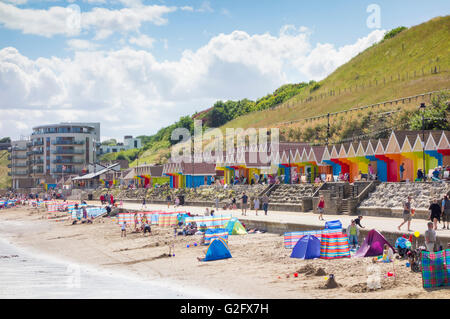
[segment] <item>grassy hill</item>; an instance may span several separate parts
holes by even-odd
[[[4,150],[5,151],[0,151],[0,189],[4,189],[11,186],[11,177],[7,175],[10,170],[6,165],[10,164],[10,160],[8,160],[8,151]]]
[[[318,83],[319,88],[311,92],[311,88],[307,88],[291,99],[283,103],[276,108],[247,114],[225,124],[222,129],[229,127],[287,127],[281,123],[333,112],[343,111],[360,106],[382,102],[402,97],[406,97],[426,92],[450,88],[450,16],[433,19],[425,23],[403,31],[390,39],[384,40],[361,53],[350,61],[340,67],[325,79]],[[411,109],[418,106],[414,101],[405,105],[403,109]],[[386,111],[393,107],[389,105]]]
[[[383,40],[362,52],[321,81],[297,84],[284,86],[273,93],[255,101],[244,100],[238,101],[217,102],[211,109],[200,116],[212,127],[219,123],[224,133],[226,128],[271,127],[280,127],[283,140],[301,140],[317,143],[323,143],[326,135],[326,119],[310,120],[306,121],[305,118],[336,112],[342,112],[353,108],[450,88],[450,16],[436,18],[408,29],[402,28],[394,31]],[[341,113],[330,118],[331,126],[331,142],[392,127],[410,128],[408,120],[417,110],[418,105],[422,102],[430,103],[431,99],[428,95],[426,98],[410,99],[353,112]],[[139,155],[139,162],[153,163],[166,161],[170,153],[168,140],[161,139],[157,140],[153,139]],[[169,130],[165,129],[166,138]]]

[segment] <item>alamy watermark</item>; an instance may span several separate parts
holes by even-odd
[[[67,14],[66,21],[66,28],[67,34],[74,35],[78,35],[81,31],[81,10],[79,6],[75,4],[72,4],[66,7]]]
[[[81,288],[81,269],[79,265],[68,265],[66,269],[67,276],[66,283],[66,287],[69,289],[76,289]]]
[[[366,12],[370,14],[366,20],[366,24],[369,29],[380,29],[381,27],[381,7],[377,4],[371,4],[367,7]]]

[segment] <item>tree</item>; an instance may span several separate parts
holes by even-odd
[[[450,130],[449,119],[449,112],[450,108],[449,105],[449,101],[450,95],[445,93],[441,93],[432,99],[431,105],[426,107],[424,111],[418,110],[414,112],[409,122],[410,129],[415,130],[422,130],[422,111],[424,116],[424,130]]]
[[[5,137],[1,139],[0,138],[0,143],[11,143],[11,141],[10,137]]]
[[[117,145],[117,140],[112,138],[113,139],[106,140],[101,143],[103,145],[113,146]]]

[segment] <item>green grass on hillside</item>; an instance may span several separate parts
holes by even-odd
[[[9,171],[10,173],[10,169],[6,166],[11,163],[9,159],[8,161],[8,151],[4,150],[5,151],[0,151],[0,189],[4,189],[10,187],[11,187],[11,177],[7,175]]]
[[[382,102],[393,99],[419,94],[426,92],[450,88],[450,16],[436,18],[422,24],[403,31],[392,38],[384,41],[369,48],[339,68],[324,80],[320,81],[321,87],[312,93],[306,90],[274,109],[247,114],[225,124],[222,129],[229,127],[275,127],[280,123],[333,112],[341,111],[360,106]],[[305,103],[305,99],[313,97],[313,101]],[[435,66],[440,73],[431,73]],[[333,89],[334,95],[328,95]]]

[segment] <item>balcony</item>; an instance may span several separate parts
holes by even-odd
[[[27,148],[25,147],[16,147],[18,146],[14,147],[13,146],[12,151],[27,151]]]
[[[84,154],[84,149],[58,149],[53,151],[52,150],[52,154]]]
[[[28,171],[14,171],[12,172],[8,172],[8,176],[24,176],[28,175]]]
[[[84,141],[82,140],[58,140],[58,139],[56,140],[51,142],[52,145],[83,145],[84,143]]]
[[[36,159],[38,160],[34,160],[30,161],[30,164],[43,164],[44,162],[44,160],[42,159]]]
[[[81,174],[81,170],[77,169],[67,169],[63,171],[62,169],[52,169],[52,173],[57,174]]]
[[[43,168],[39,168],[35,169],[32,169],[31,172],[33,174],[43,174],[44,170],[43,172]]]
[[[25,155],[13,155],[10,157],[8,157],[9,160],[14,159],[27,159],[27,156]]]
[[[28,156],[33,155],[40,155],[44,154],[44,150],[35,150],[31,151],[29,151],[25,154]]]
[[[83,160],[69,159],[56,159],[51,162],[54,164],[83,164],[84,162]]]
[[[28,166],[27,163],[14,163],[13,162],[12,167],[26,167]],[[10,168],[9,166],[12,164],[9,164],[8,167]]]

